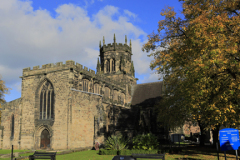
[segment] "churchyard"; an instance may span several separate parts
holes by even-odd
[[[178,143],[173,144],[172,142],[171,147],[180,148],[182,149],[182,151],[175,153],[173,152],[165,153],[165,159],[168,160],[201,160],[205,159],[212,160],[216,160],[217,158],[217,151],[213,146],[209,145],[204,146],[202,147],[195,143],[191,143],[181,142],[179,147]],[[80,160],[78,159],[85,160],[112,160],[112,158],[116,155],[99,155],[99,150],[86,150],[82,151],[64,150],[58,150],[57,153],[56,159],[59,160]],[[18,152],[19,154],[16,155],[16,159],[19,160],[27,160],[29,155],[31,155],[35,152],[31,150],[14,150],[14,154]],[[0,152],[1,160],[11,160],[11,158],[5,156],[10,156],[11,150],[0,150]],[[228,160],[229,159],[236,159],[235,154],[235,152],[232,152],[228,151],[226,155]],[[225,160],[224,153],[220,151],[219,154],[219,159],[221,160]],[[169,145],[165,144],[167,145],[161,145],[162,149],[164,147],[169,147]],[[125,150],[129,148],[126,148],[122,150]],[[44,151],[42,150],[37,150],[40,151]]]
[[[217,154],[215,149],[209,149],[209,147],[205,148],[207,147],[197,148],[199,147],[193,147],[192,149],[190,148],[183,150],[182,153],[176,154],[172,154],[166,153],[165,158],[167,160],[178,160],[176,159],[183,160],[204,160],[202,159],[216,160],[217,158]],[[93,150],[87,150],[89,151],[84,151],[76,152],[68,154],[61,155],[57,155],[56,159],[59,160],[80,160],[78,159],[85,160],[113,160],[111,159],[115,156],[113,155],[98,155],[99,151]],[[20,154],[21,157],[25,157],[25,160],[29,159],[26,156],[32,155],[33,154],[33,150],[32,153],[30,153]],[[7,154],[11,153],[11,150],[0,150],[0,154]],[[227,154],[227,159],[234,159],[235,157],[234,153],[232,154]],[[219,157],[220,160],[224,160],[224,155],[225,154],[221,153],[219,155],[220,159]],[[11,160],[11,158],[0,158],[2,160]],[[17,150],[13,152],[17,152],[19,150]],[[19,158],[16,159],[19,159],[20,157]]]

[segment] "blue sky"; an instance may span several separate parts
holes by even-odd
[[[147,53],[141,50],[143,44],[147,42],[147,35],[154,31],[157,32],[158,25],[158,21],[165,19],[160,14],[161,10],[167,6],[174,7],[174,11],[177,13],[177,17],[183,18],[182,11],[182,3],[177,0],[151,0],[153,1],[139,0],[63,0],[0,0],[0,69],[0,74],[6,85],[10,89],[10,94],[6,94],[4,98],[8,102],[21,97],[21,81],[22,69],[27,67],[40,66],[50,63],[64,62],[68,60],[73,60],[93,70],[96,70],[97,59],[99,54],[99,42],[105,35],[105,44],[113,43],[113,34],[116,33],[116,43],[125,43],[125,34],[128,38],[128,45],[131,38],[132,44],[133,59],[135,70],[135,77],[139,79],[137,84],[159,81],[160,75],[153,73],[156,71],[151,71],[149,67],[152,57],[147,57]]]

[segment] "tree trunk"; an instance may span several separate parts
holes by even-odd
[[[200,137],[200,146],[204,146],[204,143],[206,135],[206,131],[204,130],[205,126],[201,123],[200,122],[199,120],[198,122],[198,126],[199,124],[201,134]]]
[[[220,148],[220,144],[218,139],[219,129],[220,126],[216,126],[216,127],[213,131],[212,129],[213,137],[213,147],[216,148],[216,143],[218,143],[219,150]]]

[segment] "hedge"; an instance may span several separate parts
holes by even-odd
[[[100,149],[99,151],[99,155],[125,155],[140,154],[157,154],[160,152],[157,150],[108,150]]]
[[[162,148],[158,150],[110,150],[100,149],[99,151],[99,155],[124,155],[141,154],[155,154],[172,153],[178,153],[182,152],[182,149],[178,147],[171,147],[173,148],[167,147],[163,147],[165,148]]]

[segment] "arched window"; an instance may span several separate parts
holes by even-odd
[[[88,81],[89,80],[85,79],[83,81],[83,91],[89,92],[88,91]]]
[[[48,81],[45,81],[41,87],[40,90],[40,112],[39,119],[49,119],[54,118],[54,92],[52,84]]]
[[[110,89],[107,87],[105,87],[105,92],[104,96],[107,98],[109,98],[110,94]]]
[[[98,94],[98,86],[95,82],[94,87],[94,93]]]
[[[86,90],[84,90],[88,92],[88,81],[86,79]]]
[[[95,83],[94,86],[94,93],[100,94],[100,85],[97,83]]]
[[[112,62],[112,71],[115,72],[115,59],[113,59]]]
[[[117,93],[118,95],[117,90],[114,89],[113,92],[113,101],[117,100],[115,101],[119,100],[118,99]]]
[[[110,72],[110,61],[108,59],[106,62],[106,72]]]
[[[14,115],[12,115],[11,124],[11,139],[15,138],[14,137]]]
[[[121,93],[121,104],[125,104],[124,103],[125,96],[124,93]]]
[[[102,86],[98,85],[98,94],[101,94],[101,87]]]
[[[85,80],[83,80],[83,91],[85,91]]]

